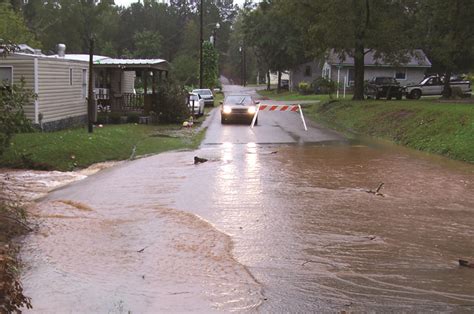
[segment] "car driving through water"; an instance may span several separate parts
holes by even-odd
[[[256,113],[259,102],[255,101],[250,95],[227,95],[221,105],[221,123],[225,124],[231,121],[243,121],[251,123],[253,118]],[[255,123],[256,125],[258,121],[256,119]]]

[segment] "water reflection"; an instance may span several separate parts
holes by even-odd
[[[22,256],[29,267],[25,274],[25,289],[39,312],[75,311],[86,303],[85,309],[91,312],[124,311],[249,311],[276,312],[397,311],[437,311],[471,312],[474,308],[474,271],[457,267],[457,258],[472,259],[474,250],[474,166],[421,155],[395,148],[382,149],[368,145],[281,146],[228,143],[194,152],[168,153],[126,164],[54,193],[38,206],[35,213],[42,218],[42,229],[28,239]],[[366,193],[380,184],[384,182],[383,196]],[[196,166],[192,163],[194,154],[204,157],[210,161]]]
[[[220,162],[206,169],[210,185],[215,184],[220,193],[196,205],[193,210],[233,237],[235,244],[234,253],[240,262],[247,265],[258,281],[262,282],[267,300],[262,306],[263,311],[275,312],[298,311],[302,312],[351,310],[356,311],[376,310],[461,311],[474,308],[474,274],[457,267],[457,258],[474,253],[472,212],[474,208],[474,167],[391,147],[385,150],[355,143],[351,145],[315,146],[294,146],[234,145],[233,152],[232,169]],[[383,181],[382,197],[366,192],[376,188]],[[226,151],[206,151],[224,160],[228,156]],[[198,180],[193,175],[188,180]],[[182,201],[176,205],[184,208]]]

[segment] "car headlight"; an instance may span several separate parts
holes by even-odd
[[[252,106],[248,108],[248,113],[251,114],[255,114],[256,110],[256,107]]]
[[[230,114],[232,112],[232,108],[229,106],[224,106],[223,109],[223,113],[226,114]]]

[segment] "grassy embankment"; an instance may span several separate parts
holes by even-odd
[[[474,162],[474,146],[472,142],[474,135],[474,104],[446,103],[441,103],[436,100],[403,101],[377,101],[340,101],[331,103],[327,102],[315,105],[307,110],[309,117],[336,129],[368,135],[389,140],[402,145],[419,150],[442,155],[462,161]]]
[[[474,103],[442,102],[434,98],[427,98],[416,101],[412,100],[389,101],[385,100],[371,100],[361,101],[341,100],[332,102],[322,101],[309,107],[305,111],[306,116],[329,127],[348,133],[362,134],[384,139],[415,149],[446,156],[450,158],[474,163],[474,146],[472,140],[474,136]],[[307,100],[307,96],[298,97],[297,93],[288,93],[287,97],[293,100]],[[311,95],[318,97],[322,95]]]
[[[130,158],[132,154],[136,156],[180,149],[195,148],[199,145],[205,131],[198,132],[193,128],[185,129],[180,126],[162,126],[127,124],[120,125],[106,125],[102,128],[95,128],[92,134],[87,133],[86,127],[56,132],[19,134],[14,137],[12,145],[0,159],[0,165],[6,167],[32,168],[37,169],[66,171],[86,167],[94,163],[112,160],[122,160]]]
[[[204,136],[204,131],[197,132],[195,127],[203,122],[205,116],[196,120],[194,128],[183,128],[179,125],[138,125],[134,124],[106,125],[102,128],[95,128],[92,134],[87,133],[86,128],[79,128],[55,132],[17,134],[14,138],[11,146],[4,155],[0,157],[0,167],[29,168],[33,169],[66,171],[86,167],[94,163],[113,160],[123,160],[131,157],[132,153],[136,156],[157,153],[172,150],[197,148]],[[223,98],[222,93],[217,93],[215,99],[215,107]],[[205,107],[205,114],[209,113],[213,108]]]
[[[329,100],[329,96],[320,94],[301,95],[295,92],[288,91],[284,91],[279,93],[276,92],[276,90],[259,90],[258,93],[259,94],[264,97],[274,100],[285,101],[306,101],[310,100],[319,101],[324,101]]]
[[[11,146],[4,155],[0,157],[0,167],[27,168],[45,170],[58,170],[65,171],[83,168],[95,163],[113,160],[123,160],[131,157],[132,153],[136,156],[150,154],[154,154],[166,151],[182,149],[193,149],[198,147],[204,136],[204,130],[198,133],[195,128],[183,128],[179,125],[147,125],[125,124],[116,125],[110,124],[100,128],[95,128],[92,134],[87,133],[86,128],[79,128],[55,132],[17,134],[14,138]],[[217,93],[215,97],[215,107],[223,98],[222,93]],[[195,127],[204,121],[205,116],[195,120]],[[206,106],[205,113],[209,113],[213,108]]]

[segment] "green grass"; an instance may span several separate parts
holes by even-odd
[[[269,98],[273,100],[284,101],[309,101],[313,100],[318,101],[326,101],[330,99],[328,94],[316,94],[302,95],[297,92],[289,91],[283,91],[279,93],[275,90],[269,90],[271,91],[264,90],[260,90],[256,92],[258,92],[261,96]],[[346,94],[346,99],[350,99],[353,95]],[[337,96],[335,94],[331,96],[334,98]],[[342,99],[342,92],[340,96]]]
[[[442,103],[432,99],[424,99],[417,101],[410,100],[392,101],[379,100],[326,102],[314,105],[306,110],[306,114],[311,118],[326,125],[337,129],[386,139],[415,149],[443,155],[451,158],[470,162],[474,162],[474,104],[450,103]]]
[[[135,156],[148,154],[159,153],[165,151],[189,148],[197,148],[204,135],[204,131],[198,132],[194,129],[183,129],[179,126],[161,126],[126,124],[120,125],[106,125],[102,128],[95,128],[92,134],[87,133],[86,127],[56,132],[18,134],[14,138],[11,146],[0,159],[0,166],[27,168],[45,169],[49,170],[54,169],[63,171],[86,167],[94,163],[113,160],[122,160],[130,158],[133,149],[136,145]]]

